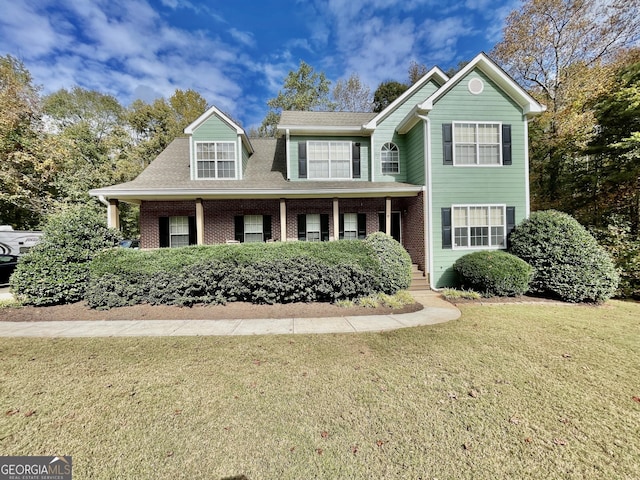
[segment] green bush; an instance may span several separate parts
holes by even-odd
[[[52,215],[44,228],[42,240],[21,258],[15,271],[10,280],[10,284],[17,298],[25,305],[51,305],[75,302],[83,299],[89,276],[89,263],[95,254],[106,248],[115,246],[120,238],[118,231],[105,227],[104,214],[86,205],[69,207],[60,213]]]
[[[631,233],[631,228],[629,222],[624,221],[614,215],[610,220],[610,223],[606,229],[596,230],[593,233],[600,243],[609,253],[619,271],[620,279],[616,296],[623,298],[627,298],[640,299],[640,240]]]
[[[531,290],[538,293],[571,302],[604,302],[615,293],[619,278],[610,256],[587,230],[569,215],[551,210],[532,213],[530,218],[519,224],[510,236],[510,251],[531,265],[536,270],[531,285]]]
[[[515,256],[503,251],[480,251],[468,254],[457,260],[454,264],[454,269],[458,274],[463,288],[479,292],[484,296],[516,296],[524,294],[528,291],[533,275],[533,268],[526,262]]]
[[[225,245],[144,251],[120,249],[104,251],[93,260],[89,285],[86,296],[87,303],[94,308],[108,308],[144,303],[188,306],[198,303],[223,304],[229,301],[243,301],[266,304],[295,302],[332,301],[357,298],[378,290],[379,265],[373,252],[360,241],[343,242],[260,244]]]
[[[387,234],[380,232],[376,232],[367,237],[364,243],[370,246],[377,255],[380,265],[380,275],[379,279],[381,287],[381,291],[388,294],[394,294],[400,290],[407,289],[411,283],[411,268],[412,262],[410,256],[400,243]]]

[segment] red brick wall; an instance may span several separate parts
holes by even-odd
[[[224,243],[235,238],[234,229],[234,216],[239,215],[272,215],[272,237],[274,241],[282,240],[280,233],[280,199],[255,199],[253,200],[203,200],[205,232],[204,230],[204,244]],[[425,265],[424,236],[423,193],[417,197],[401,198],[392,198],[392,211],[400,211],[402,220],[402,242],[414,261],[423,269]],[[164,216],[195,216],[195,200],[191,201],[161,202],[143,202],[140,211],[141,248],[159,248],[159,233],[158,218]],[[287,217],[287,231],[286,238],[297,239],[297,215],[309,213],[328,214],[330,219],[329,224],[329,234],[332,239],[334,235],[332,215],[333,211],[333,199],[287,199],[286,203]],[[339,199],[339,213],[367,213],[367,234],[379,231],[379,212],[385,211],[385,199],[381,198]]]

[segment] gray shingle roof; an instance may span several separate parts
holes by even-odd
[[[123,198],[127,199],[178,196],[185,197],[191,195],[210,198],[228,195],[241,196],[244,191],[249,199],[254,195],[298,195],[313,196],[316,191],[319,197],[331,191],[337,195],[341,193],[358,193],[378,196],[379,192],[416,192],[420,187],[415,185],[391,182],[374,182],[354,180],[330,181],[286,181],[286,154],[285,139],[261,138],[250,139],[255,150],[249,160],[242,180],[192,180],[190,175],[189,138],[176,138],[135,180],[121,184],[92,190],[90,194],[95,196],[102,195],[109,198]]]
[[[377,115],[376,113],[338,112],[293,111],[283,111],[278,125],[302,127],[309,126],[334,127],[360,127],[367,123]]]

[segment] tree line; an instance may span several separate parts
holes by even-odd
[[[640,226],[640,95],[639,0],[526,0],[507,19],[502,38],[489,55],[536,99],[547,106],[547,111],[529,123],[531,200],[533,210],[558,209],[573,215],[583,224],[599,228],[614,226],[637,239]],[[23,63],[8,54],[0,59],[0,221],[18,228],[35,228],[51,212],[64,204],[90,201],[87,190],[131,180],[160,152],[208,107],[206,100],[194,90],[178,90],[168,99],[158,99],[150,103],[139,100],[124,108],[113,96],[76,87],[42,96]],[[381,111],[427,72],[427,67],[414,61],[409,65],[407,81],[388,79],[379,84],[374,92],[355,74],[332,85],[324,74],[302,60],[297,70],[289,72],[279,93],[267,102],[268,110],[261,125],[248,131],[250,136],[274,136],[282,110],[350,111]],[[137,226],[136,208],[124,206],[122,219],[125,232],[136,233]]]

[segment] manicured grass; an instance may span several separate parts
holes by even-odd
[[[90,339],[0,339],[0,450],[3,455],[73,455],[74,479],[155,478],[231,478],[266,479],[339,478],[518,479],[640,478],[640,382],[640,303],[610,302],[601,307],[536,305],[462,306],[463,318],[446,324],[379,334],[249,337]]]

